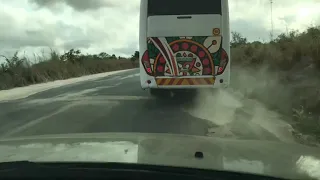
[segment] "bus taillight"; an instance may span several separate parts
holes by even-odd
[[[221,49],[221,50],[220,62],[218,70],[217,75],[219,75],[223,73],[228,63],[229,59],[227,52],[223,49]]]
[[[143,55],[141,59],[142,63],[143,66],[145,70],[148,75],[152,75],[153,73],[151,66],[150,60],[149,57],[148,50],[146,50]]]

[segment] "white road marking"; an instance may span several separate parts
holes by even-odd
[[[27,123],[23,125],[13,129],[1,136],[2,137],[8,137],[23,131],[34,126],[43,122],[54,116],[67,111],[71,108],[75,107],[76,106],[89,105],[95,104],[93,105],[99,104],[103,104],[107,106],[105,107],[112,108],[120,104],[120,102],[118,101],[106,100],[102,101],[99,99],[96,101],[92,99],[81,99],[77,101],[76,101],[62,107],[58,110],[46,115],[34,120]],[[45,103],[50,103],[51,100],[50,100]],[[36,102],[34,103],[38,103],[40,102]]]
[[[115,77],[104,79],[97,80],[94,82],[106,82],[116,80],[121,78],[121,76],[113,76]]]
[[[120,82],[116,84],[111,86],[103,86],[89,89],[85,89],[80,91],[71,93],[69,92],[64,93],[57,96],[51,97],[50,98],[36,99],[30,100],[26,102],[23,103],[26,104],[37,104],[42,103],[40,104],[45,104],[53,102],[62,101],[74,101],[78,99],[79,100],[84,97],[88,95],[87,94],[96,92],[97,91],[103,89],[112,88],[123,84]],[[90,99],[88,100],[92,99],[88,97]]]
[[[19,132],[20,132],[33,126],[40,123],[45,120],[53,116],[63,112],[67,110],[68,109],[74,105],[72,104],[65,106],[56,111],[53,112],[45,116],[43,116],[35,120],[31,121],[28,123],[18,127],[8,132],[1,136],[2,137],[8,137]]]
[[[106,102],[111,100],[116,101],[127,101],[144,100],[153,99],[152,97],[144,96],[122,96],[110,95],[107,95],[103,96],[92,96],[88,97],[84,96],[75,96],[63,97],[59,97],[43,99],[38,99],[30,100],[24,103],[25,105],[32,104],[47,104],[55,102],[68,101],[84,101],[89,103],[93,101],[96,102]]]
[[[140,74],[138,73],[136,74],[130,75],[120,78],[122,80],[130,78],[132,78],[140,76]]]
[[[71,102],[67,105],[58,110],[47,115],[41,117],[28,123],[18,127],[4,134],[3,137],[7,137],[17,133],[21,132],[46,120],[53,116],[66,111],[70,108],[75,106],[93,104],[104,104],[108,106],[106,107],[112,108],[112,105],[118,104],[122,101],[127,101],[146,100],[151,99],[151,97],[145,96],[116,96],[112,95],[88,96],[87,94],[95,92],[100,89],[114,87],[114,86],[107,86],[95,88],[90,89],[86,89],[78,92],[61,94],[58,96],[49,98],[39,99],[35,99],[24,102],[22,105],[28,106],[31,105],[44,105],[56,102],[66,101]],[[121,83],[116,84],[120,85]]]
[[[129,71],[134,69],[127,69],[125,70],[124,70],[109,72],[91,75],[80,77],[63,80],[59,80],[51,82],[39,84],[16,88],[8,90],[4,90],[0,91],[0,102],[4,101],[5,102],[18,99],[25,98],[31,95],[44,91],[54,88],[60,87],[66,85],[68,85],[89,80],[93,80],[109,76],[115,74]]]

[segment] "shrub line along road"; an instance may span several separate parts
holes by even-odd
[[[287,125],[281,121],[276,120],[278,117],[267,110],[262,108],[256,109],[257,105],[250,101],[239,100],[235,97],[226,93],[219,96],[224,100],[218,100],[216,96],[211,100],[207,97],[204,98],[210,103],[199,101],[195,108],[193,102],[184,100],[172,101],[160,101],[151,97],[147,91],[143,91],[140,86],[139,75],[138,68],[124,72],[120,72],[103,78],[83,81],[51,89],[37,93],[26,98],[4,102],[0,102],[0,138],[50,134],[81,133],[112,132],[139,132],[162,133],[171,133],[206,136],[219,136],[242,139],[255,139],[288,141],[292,141],[291,135],[288,134]],[[260,110],[259,114],[265,113],[263,119],[257,117],[256,111]],[[239,107],[230,107],[236,103],[231,101],[238,101]],[[217,104],[228,101],[218,107]],[[262,121],[271,122],[263,125]]]

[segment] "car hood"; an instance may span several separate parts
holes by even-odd
[[[223,139],[212,137],[204,137],[181,135],[159,134],[127,133],[98,133],[94,134],[77,134],[57,135],[26,137],[13,138],[0,140],[0,162],[9,161],[17,161],[21,160],[54,162],[62,161],[103,162],[119,162],[174,166],[199,168],[219,170],[251,173],[291,179],[304,178],[320,178],[319,170],[320,168],[320,149],[308,147],[296,144],[287,144],[280,142]],[[195,158],[195,152],[203,152],[203,158]]]

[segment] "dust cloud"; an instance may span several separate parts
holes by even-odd
[[[259,71],[246,69],[234,68],[232,71],[232,78],[230,88],[221,90],[200,90],[197,94],[192,106],[184,109],[187,112],[192,116],[210,121],[212,126],[208,131],[208,136],[228,137],[229,138],[242,139],[277,140],[288,142],[294,142],[292,135],[292,128],[290,124],[284,120],[285,117],[270,109],[261,101],[256,99],[265,99],[270,103],[281,103],[282,108],[287,109],[288,105],[285,98],[289,101],[289,96],[286,97],[286,94],[290,94],[286,88],[279,83],[277,74],[272,73],[266,68],[260,69]]]

